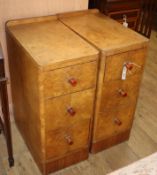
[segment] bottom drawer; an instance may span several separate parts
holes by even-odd
[[[50,131],[46,133],[46,159],[50,159],[63,156],[66,154],[71,152],[72,151],[88,147],[89,138],[89,134],[90,120],[82,120],[82,121],[77,123],[70,127],[65,128],[53,131]]]
[[[105,112],[101,113],[99,113],[94,131],[94,141],[97,141],[111,137],[131,128],[134,114],[135,107],[134,109],[134,104],[132,108],[132,106],[124,106],[120,108],[113,110],[106,110]]]

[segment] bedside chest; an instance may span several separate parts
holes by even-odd
[[[148,40],[142,36],[135,32],[129,29],[122,26],[118,23],[106,16],[100,13],[96,10],[89,10],[80,12],[61,14],[58,16],[63,23],[74,31],[88,42],[97,48],[100,52],[99,74],[98,78],[97,89],[95,113],[93,124],[93,134],[92,139],[91,152],[95,153],[116,144],[128,139],[131,129],[134,116],[140,84],[144,67],[147,50]]]
[[[56,16],[13,21],[7,22],[7,38],[11,79],[11,83],[14,108],[14,114],[16,123],[24,139],[39,167],[43,174],[47,174],[88,158],[89,146],[89,141],[91,129],[91,123],[93,120],[93,115],[95,92],[97,75],[98,59],[98,51],[93,47],[59,21]]]

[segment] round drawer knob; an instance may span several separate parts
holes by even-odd
[[[70,78],[68,82],[73,86],[76,86],[77,84],[77,80],[74,78]]]
[[[115,118],[114,121],[115,124],[119,126],[123,124],[122,123],[118,118]]]
[[[119,91],[119,93],[122,97],[126,97],[128,95],[127,92],[123,91],[125,90],[119,89],[118,93]]]
[[[74,116],[76,113],[76,111],[71,107],[67,109],[67,112],[72,116]]]
[[[65,136],[65,138],[67,142],[69,145],[73,145],[73,141],[71,137],[72,136]]]
[[[128,70],[132,70],[133,68],[133,63],[129,62],[127,63],[125,64],[127,65],[125,65]]]

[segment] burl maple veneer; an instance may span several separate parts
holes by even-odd
[[[90,132],[93,113],[95,91],[97,75],[98,51],[93,47],[58,20],[56,16],[49,17],[46,17],[11,21],[7,23],[7,36],[11,82],[14,114],[16,123],[24,139],[39,167],[43,174],[47,174],[75,163],[88,158]]]
[[[93,131],[91,145],[91,152],[97,152],[104,149],[128,139],[132,125],[135,110],[137,101],[138,94],[143,71],[147,49],[148,41],[147,39],[135,32],[120,25],[119,23],[100,13],[96,10],[90,10],[86,11],[62,14],[59,15],[59,19],[67,26],[74,31],[88,42],[97,48],[100,52],[99,74],[98,78],[97,89],[96,101],[95,114],[93,124]]]

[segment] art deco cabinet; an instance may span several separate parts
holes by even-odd
[[[74,31],[88,42],[97,48],[100,52],[99,74],[98,78],[96,99],[95,114],[93,124],[93,131],[91,145],[91,152],[97,152],[104,149],[128,139],[132,125],[141,80],[144,66],[147,49],[148,41],[147,39],[135,32],[131,30],[124,27],[117,22],[103,15],[96,10],[89,10],[80,12],[61,14],[59,16],[60,20],[67,26]]]
[[[95,48],[73,32],[58,20],[56,16],[49,17],[46,17],[11,21],[7,23],[7,38],[12,90],[13,104],[15,120],[18,127],[35,160],[43,174],[47,174],[75,163],[88,158],[90,133],[93,114],[95,91],[97,75],[98,57],[98,52]]]

